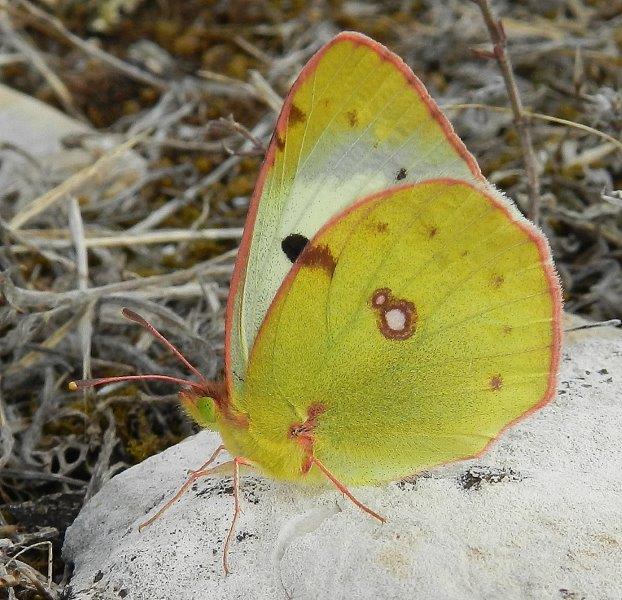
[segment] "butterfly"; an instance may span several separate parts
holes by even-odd
[[[246,225],[234,268],[226,314],[224,381],[207,381],[150,323],[128,309],[123,314],[147,328],[191,370],[197,381],[142,375],[73,382],[73,389],[117,380],[154,378],[182,384],[181,405],[199,425],[219,431],[223,442],[206,463],[194,472],[176,495],[145,524],[152,522],[199,477],[222,472],[233,473],[235,510],[222,561],[228,573],[227,552],[239,511],[240,467],[251,467],[276,480],[334,485],[362,509],[382,522],[383,517],[359,501],[347,486],[384,483],[447,463],[480,455],[508,427],[548,402],[555,393],[561,342],[561,291],[545,236],[484,178],[477,164],[418,79],[398,56],[363,34],[343,32],[320,49],[305,66],[284,102],[250,204]],[[234,458],[212,468],[224,450]]]

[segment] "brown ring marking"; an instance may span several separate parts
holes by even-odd
[[[414,333],[418,319],[418,315],[415,304],[405,299],[398,299],[393,296],[392,291],[388,288],[378,288],[372,295],[370,302],[372,309],[376,310],[378,326],[381,332],[387,339],[402,340],[410,338]],[[387,313],[393,310],[397,310],[401,312],[404,317],[404,325],[401,330],[397,330],[390,327],[387,321]]]

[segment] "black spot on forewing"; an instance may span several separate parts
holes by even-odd
[[[296,261],[299,256],[309,242],[308,238],[300,234],[294,233],[296,234],[291,234],[284,238],[281,243],[281,247],[286,256],[292,263]]]
[[[406,178],[407,174],[407,170],[403,167],[399,169],[395,177],[396,181],[400,181]]]

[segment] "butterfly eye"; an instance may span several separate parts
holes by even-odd
[[[283,251],[287,257],[292,263],[295,262],[309,241],[305,236],[295,233],[297,234],[290,234],[282,240],[281,245]]]

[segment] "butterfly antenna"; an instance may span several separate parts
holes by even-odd
[[[184,386],[188,386],[196,390],[202,394],[204,390],[204,386],[192,381],[170,376],[152,374],[154,375],[139,375],[117,376],[102,378],[78,380],[79,381],[71,381],[68,385],[69,391],[74,391],[81,390],[105,384],[127,381],[156,380],[169,382]]]
[[[77,381],[71,381],[68,386],[70,391],[75,391],[115,382],[149,380],[164,381],[192,388],[201,395],[205,394],[209,383],[206,379],[184,356],[179,349],[175,346],[167,339],[149,322],[144,318],[135,312],[127,308],[123,308],[122,313],[126,318],[140,325],[161,343],[195,375],[199,378],[200,384],[186,379],[163,375],[152,374],[142,375],[117,376],[93,379],[88,379]]]
[[[191,371],[195,375],[203,382],[207,382],[205,378],[184,356],[179,349],[175,346],[148,321],[137,313],[127,308],[123,308],[122,313],[126,318],[138,324],[148,331],[151,335],[159,341]]]

